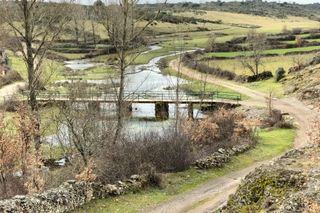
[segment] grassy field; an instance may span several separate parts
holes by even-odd
[[[320,42],[320,39],[307,39],[304,41],[311,42]],[[283,43],[291,44],[295,44],[298,43],[294,40],[290,40],[292,41],[284,41]]]
[[[58,114],[59,110],[57,107],[46,107],[40,109],[41,124],[42,130],[41,134],[44,136],[47,136],[52,135],[56,133],[56,126],[53,121],[53,118]],[[15,119],[17,115],[15,112],[5,112],[4,115],[5,122],[9,122],[7,123],[12,124],[17,121]]]
[[[289,68],[294,66],[294,59],[298,56],[294,55],[287,55],[285,56],[265,57],[262,61],[263,63],[260,69],[263,70],[270,71],[274,73],[279,67],[283,67],[287,72]],[[211,60],[208,64],[212,67],[219,67],[219,68],[228,70],[233,71],[237,74],[240,75],[251,75],[250,71],[249,70],[244,68],[239,60],[235,59],[227,59],[223,60]],[[312,59],[315,55],[311,53],[310,54],[306,54],[299,56],[303,61],[307,61]]]
[[[310,46],[308,47],[293,48],[279,49],[272,49],[266,50],[265,49],[264,54],[270,54],[283,55],[288,53],[305,52],[309,52],[317,50],[320,50],[320,46]],[[214,56],[215,57],[219,57],[234,58],[240,56],[244,54],[244,52],[238,51],[236,52],[216,52],[208,53],[202,56],[203,57],[210,57]],[[246,54],[250,54],[250,52],[246,52]]]
[[[271,92],[273,96],[273,97],[282,98],[284,95],[284,86],[282,83],[276,82],[273,78],[268,80],[242,84],[242,85],[247,87],[251,89],[266,93],[267,94]]]
[[[260,69],[262,71],[270,71],[274,73],[280,67],[284,68],[288,72],[289,68],[295,66],[294,61],[295,57],[301,57],[301,60],[306,62],[310,60],[314,57],[314,54],[305,54],[300,56],[292,55],[272,57],[267,57],[263,58],[263,64]],[[284,93],[284,86],[282,83],[276,82],[274,78],[268,80],[250,83],[243,84],[243,85],[252,89],[260,91],[266,93],[272,92],[274,96],[279,97],[283,97]],[[209,63],[210,66],[232,71],[239,75],[253,75],[248,69],[244,68],[239,60],[235,59],[227,59],[225,60],[211,60]]]
[[[63,64],[58,62],[46,59],[44,59],[41,70],[43,79],[49,79],[49,82],[53,82],[57,80],[63,79],[62,73],[64,69],[64,68]],[[15,70],[21,75],[24,80],[27,80],[27,68],[25,63],[22,58],[16,55],[11,52],[9,52],[9,61],[11,68]]]
[[[288,30],[295,28],[306,28],[304,29],[319,28],[319,22],[313,21],[307,18],[301,17],[289,17],[285,19],[280,19],[272,17],[267,17],[257,16],[245,14],[241,14],[225,12],[213,11],[206,11],[206,14],[202,15],[196,14],[192,12],[177,13],[174,15],[186,16],[205,19],[208,20],[221,20],[225,24],[253,25],[261,27],[257,31],[268,33],[274,33],[281,32],[285,25]]]
[[[211,180],[225,175],[229,173],[249,166],[257,162],[273,158],[281,154],[292,147],[295,136],[295,130],[276,129],[268,132],[266,131],[259,132],[259,142],[256,147],[252,150],[234,157],[231,162],[227,164],[224,168],[207,170],[202,170],[190,169],[184,172],[165,174],[164,177],[164,184],[163,188],[150,188],[150,189],[135,193],[131,193],[117,197],[110,197],[105,199],[94,201],[75,211],[72,213],[107,213],[111,212],[128,213],[138,212],[140,210],[157,204],[173,198],[178,195],[191,190]]]

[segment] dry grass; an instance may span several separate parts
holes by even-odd
[[[257,16],[244,14],[240,14],[225,12],[211,11],[207,11],[207,14],[203,15],[197,15],[192,12],[188,12],[180,13],[176,14],[176,15],[193,17],[211,20],[221,20],[225,23],[242,24],[256,25],[262,27],[258,31],[270,33],[277,32],[281,32],[285,25],[289,31],[294,28],[315,28],[319,27],[319,23],[315,21],[309,20],[308,18],[298,17],[289,17],[286,19],[282,19],[267,17]]]

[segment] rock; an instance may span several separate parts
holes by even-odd
[[[218,152],[222,154],[224,154],[226,150],[222,148],[221,148],[217,150],[219,151]]]
[[[298,90],[298,88],[297,87],[292,85],[293,86],[287,86],[289,87],[285,88],[284,94],[287,95],[291,94]]]
[[[242,153],[250,149],[252,146],[248,144],[243,144],[245,145],[239,145],[235,146],[230,149],[224,149],[222,148],[218,149],[218,151],[202,159],[198,160],[195,162],[195,166],[199,169],[222,168],[220,167],[222,167],[228,162],[230,161],[232,156],[235,155]]]
[[[108,193],[108,194],[113,195],[119,195],[121,194],[121,190],[115,185],[111,184],[107,184],[105,187]]]
[[[317,160],[313,161],[313,159],[320,159],[320,147],[316,146],[312,146],[290,151],[269,165],[260,166],[245,177],[234,195],[230,196],[226,206],[220,212],[238,212],[239,209],[245,210],[250,209],[254,209],[254,212],[309,212],[307,210],[309,202],[316,206],[320,206],[320,195],[319,191],[320,187],[320,177],[319,173],[320,169],[320,164],[317,163]],[[319,212],[318,210],[312,212]]]

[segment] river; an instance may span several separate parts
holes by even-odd
[[[127,68],[125,83],[125,90],[128,91],[150,92],[150,91],[175,93],[174,89],[169,91],[168,88],[173,88],[178,84],[187,83],[186,80],[170,75],[163,74],[158,66],[158,62],[163,58],[183,53],[181,52],[173,52],[163,56],[156,57],[148,62],[150,63],[139,65],[132,65]],[[176,111],[174,103],[169,105],[169,120],[163,121],[154,121],[150,118],[155,118],[155,109],[154,104],[133,104],[132,107],[133,108],[130,120],[126,124],[125,129],[129,134],[150,131],[158,131],[166,128],[175,121],[175,113]],[[86,69],[98,66],[103,66],[100,64],[96,64],[88,60],[76,60],[65,62],[65,66],[74,71],[74,72],[86,70]],[[106,84],[110,83],[110,80],[82,80],[85,82],[99,84]],[[183,115],[187,115],[187,106],[182,103],[179,107],[179,112]],[[57,139],[57,135],[47,137],[47,142],[56,143]],[[162,47],[156,45],[150,47],[150,50],[143,53],[143,54],[147,54],[148,52],[157,50]],[[105,110],[110,110],[110,106],[102,103],[102,108]],[[67,132],[64,126],[60,126],[60,132],[64,134]],[[194,115],[202,116],[196,108],[194,111]]]

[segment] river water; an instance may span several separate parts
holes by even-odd
[[[173,52],[165,56],[161,56],[150,60],[148,64],[138,65],[133,65],[128,67],[125,82],[125,91],[136,92],[166,92],[174,94],[175,90],[168,90],[168,88],[173,88],[178,84],[187,83],[186,80],[169,75],[163,74],[157,64],[162,58],[183,53],[181,52]],[[158,131],[167,128],[169,125],[174,123],[174,121],[176,110],[174,104],[169,104],[169,119],[165,121],[153,121],[149,118],[155,118],[155,108],[154,104],[133,104],[132,107],[133,108],[130,120],[126,124],[125,128],[127,133],[131,134],[148,131]],[[83,70],[102,65],[93,63],[89,60],[77,60],[65,62],[65,66],[75,71]],[[109,84],[111,80],[85,80],[83,82],[99,84]],[[181,103],[178,110],[181,115],[187,115],[187,106]],[[57,135],[52,135],[54,136],[47,137],[47,141],[53,143],[57,143]],[[146,54],[151,51],[157,50],[161,48],[160,46],[151,46],[149,50],[141,54]],[[110,105],[102,104],[102,108],[105,110],[110,110]],[[61,125],[60,130],[61,133],[66,134],[66,127],[62,126]],[[194,115],[203,116],[195,108]]]

